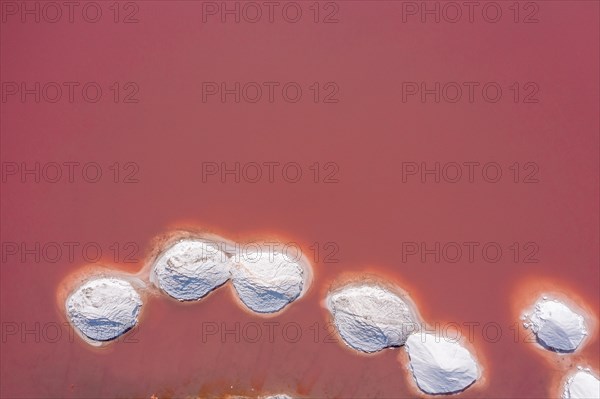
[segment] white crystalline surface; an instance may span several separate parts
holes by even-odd
[[[299,297],[305,287],[307,271],[301,262],[277,251],[263,251],[259,252],[248,252],[240,261],[235,263],[232,269],[232,282],[238,296],[247,307],[258,313],[270,313],[277,312]]]
[[[391,346],[400,346],[404,344],[409,334],[418,329],[417,320],[411,304],[407,303],[397,294],[379,285],[367,283],[347,285],[330,293],[327,299],[327,307],[332,315],[337,330],[347,345],[357,350],[365,352],[375,352]]]
[[[130,283],[121,279],[112,277],[108,278],[100,278],[88,281],[71,294],[66,303],[67,314],[73,325],[86,336],[95,341],[108,341],[116,338],[136,325],[142,304],[140,296]]]
[[[573,311],[563,303],[557,300],[549,300],[541,299],[536,302],[534,310],[532,314],[527,316],[533,331],[536,335],[539,342],[547,348],[563,352],[572,352],[577,348],[586,336],[587,332],[584,318]]]
[[[469,351],[458,343],[430,334],[415,333],[408,337],[405,347],[409,355],[411,369],[415,380],[419,388],[424,392],[430,394],[445,394],[463,391],[479,378],[478,364]]]
[[[593,375],[589,371],[580,370],[566,381],[562,398],[565,399],[600,399],[600,380]]]
[[[216,288],[223,284],[230,278],[230,262],[229,255],[219,249],[216,243],[190,239],[185,239],[178,242],[159,256],[153,267],[152,281],[170,296],[181,301],[191,301],[200,299]]]

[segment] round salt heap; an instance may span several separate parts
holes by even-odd
[[[332,315],[335,327],[346,344],[357,350],[365,352],[375,352],[391,346],[400,346],[404,344],[409,334],[418,330],[417,318],[410,302],[385,287],[371,283],[347,285],[330,293],[327,298],[326,303],[328,309]]]
[[[172,246],[159,256],[152,268],[151,281],[170,296],[180,301],[188,301],[199,300],[213,290],[226,282],[230,275],[230,256],[220,249],[217,243],[193,239],[183,239]]]
[[[67,315],[74,326],[84,335],[94,341],[108,341],[116,338],[136,325],[139,313],[142,306],[142,301],[138,293],[128,281],[113,277],[92,279],[81,286],[69,296],[66,302]]]
[[[581,343],[587,335],[587,333],[584,317],[576,313],[560,301],[556,300],[550,300],[542,298],[536,302],[534,309],[532,314],[525,316],[530,321],[524,325],[530,327],[535,334],[539,343],[548,349],[561,352],[573,352]]]
[[[274,251],[256,251],[246,253],[239,261],[234,263],[231,272],[232,282],[239,298],[248,308],[258,313],[272,313],[280,310],[293,301],[297,299],[306,288],[310,272],[307,265],[301,260],[295,260],[280,252]]]
[[[579,370],[574,375],[569,378],[565,384],[562,396],[563,399],[600,399],[600,380],[586,370]]]
[[[430,394],[446,394],[455,393],[465,390],[479,378],[479,371],[477,363],[469,351],[456,342],[430,334],[415,333],[408,337],[405,347],[409,355],[411,371],[418,386],[423,392]]]

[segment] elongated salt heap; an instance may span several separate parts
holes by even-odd
[[[546,299],[542,298],[536,302],[532,313],[525,316],[528,320],[527,326],[535,333],[539,343],[548,349],[561,352],[572,352],[576,350],[587,335],[587,330],[583,316],[576,313],[563,303],[557,300]]]
[[[455,393],[465,390],[479,378],[479,371],[477,363],[469,351],[458,343],[432,334],[416,333],[407,338],[405,347],[409,355],[411,369],[415,380],[419,388],[424,392],[430,394],[446,394]]]
[[[280,310],[298,298],[306,290],[310,273],[309,266],[303,259],[294,259],[281,252],[275,251],[250,251],[233,264],[231,273],[233,286],[240,300],[251,310],[258,313],[273,313]]]
[[[335,290],[328,295],[326,305],[332,316],[335,327],[346,344],[357,350],[365,352],[376,352],[388,347],[403,345],[410,333],[418,330],[417,317],[410,301],[389,289],[374,283],[362,283],[360,284],[350,284]]]
[[[69,296],[66,302],[67,315],[72,323],[83,335],[94,341],[109,341],[116,338],[136,325],[142,305],[141,297],[128,281],[114,277],[92,279],[86,282]]]
[[[579,370],[569,378],[565,384],[562,396],[563,399],[600,399],[600,380],[596,377],[586,370]]]
[[[182,239],[162,253],[155,262],[152,269],[151,279],[155,285],[172,297],[181,301],[190,301],[199,300],[213,290],[226,282],[230,276],[230,255],[221,250],[217,243],[195,239]]]

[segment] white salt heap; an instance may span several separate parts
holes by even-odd
[[[548,349],[563,352],[571,352],[575,350],[587,335],[584,317],[576,313],[560,301],[542,298],[536,302],[532,314],[526,315],[526,319],[530,322],[525,324],[526,327],[530,327],[536,335],[539,342]]]
[[[306,290],[310,273],[309,266],[303,261],[294,259],[280,252],[274,251],[259,251],[257,252],[247,252],[239,261],[234,263],[231,272],[233,286],[242,302],[249,308],[258,313],[270,313],[277,312],[296,299]]]
[[[172,297],[181,301],[191,301],[200,299],[216,288],[223,284],[230,278],[230,256],[220,249],[217,243],[193,239],[182,239],[159,256],[152,268],[151,281]]]
[[[365,352],[375,352],[391,346],[400,346],[404,344],[409,334],[418,330],[417,319],[411,303],[388,289],[378,284],[350,284],[334,291],[327,296],[326,305],[332,316],[337,330],[347,345],[357,350]]]
[[[430,394],[446,394],[459,392],[464,390],[476,381],[480,375],[477,363],[469,351],[456,342],[451,341],[443,337],[438,337],[432,334],[414,333],[407,338],[405,346],[410,358],[410,367],[418,387],[424,392]]]
[[[565,384],[562,396],[563,399],[600,399],[600,380],[586,370],[580,370],[570,377]]]
[[[136,325],[142,304],[140,296],[129,282],[115,277],[99,278],[88,281],[71,294],[66,301],[67,315],[74,326],[83,334],[90,339],[96,341],[108,341],[116,338]]]

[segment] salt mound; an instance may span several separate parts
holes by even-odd
[[[600,380],[594,376],[588,371],[584,370],[580,370],[570,377],[565,384],[562,396],[563,399],[600,399]]]
[[[136,325],[142,304],[140,296],[129,282],[114,277],[93,279],[85,283],[69,296],[66,302],[67,315],[74,326],[83,334],[90,339],[96,341],[108,341],[116,338]]]
[[[153,266],[151,277],[152,282],[172,297],[181,301],[191,301],[200,299],[216,288],[223,284],[229,279],[230,267],[230,256],[220,249],[216,243],[194,239],[183,239],[172,246],[159,256]]]
[[[405,347],[409,355],[411,369],[415,380],[419,388],[424,392],[430,394],[448,394],[462,391],[478,380],[479,372],[477,363],[469,351],[458,343],[430,334],[415,333],[408,337]]]
[[[233,286],[242,302],[249,308],[258,313],[270,313],[277,312],[296,299],[306,290],[310,273],[309,266],[301,260],[297,261],[280,252],[274,251],[247,252],[239,261],[234,263],[231,272]]]
[[[532,315],[525,315],[529,322],[525,324],[525,327],[530,327],[537,337],[539,343],[548,349],[563,352],[573,352],[580,344],[587,335],[587,332],[584,318],[573,311],[563,303],[557,300],[549,300],[542,298],[536,302]]]
[[[417,318],[411,303],[388,289],[378,285],[365,283],[348,285],[334,291],[328,295],[326,302],[327,307],[332,315],[337,330],[347,345],[357,350],[365,352],[374,352],[379,351],[387,347],[403,345],[410,334],[418,329]]]

